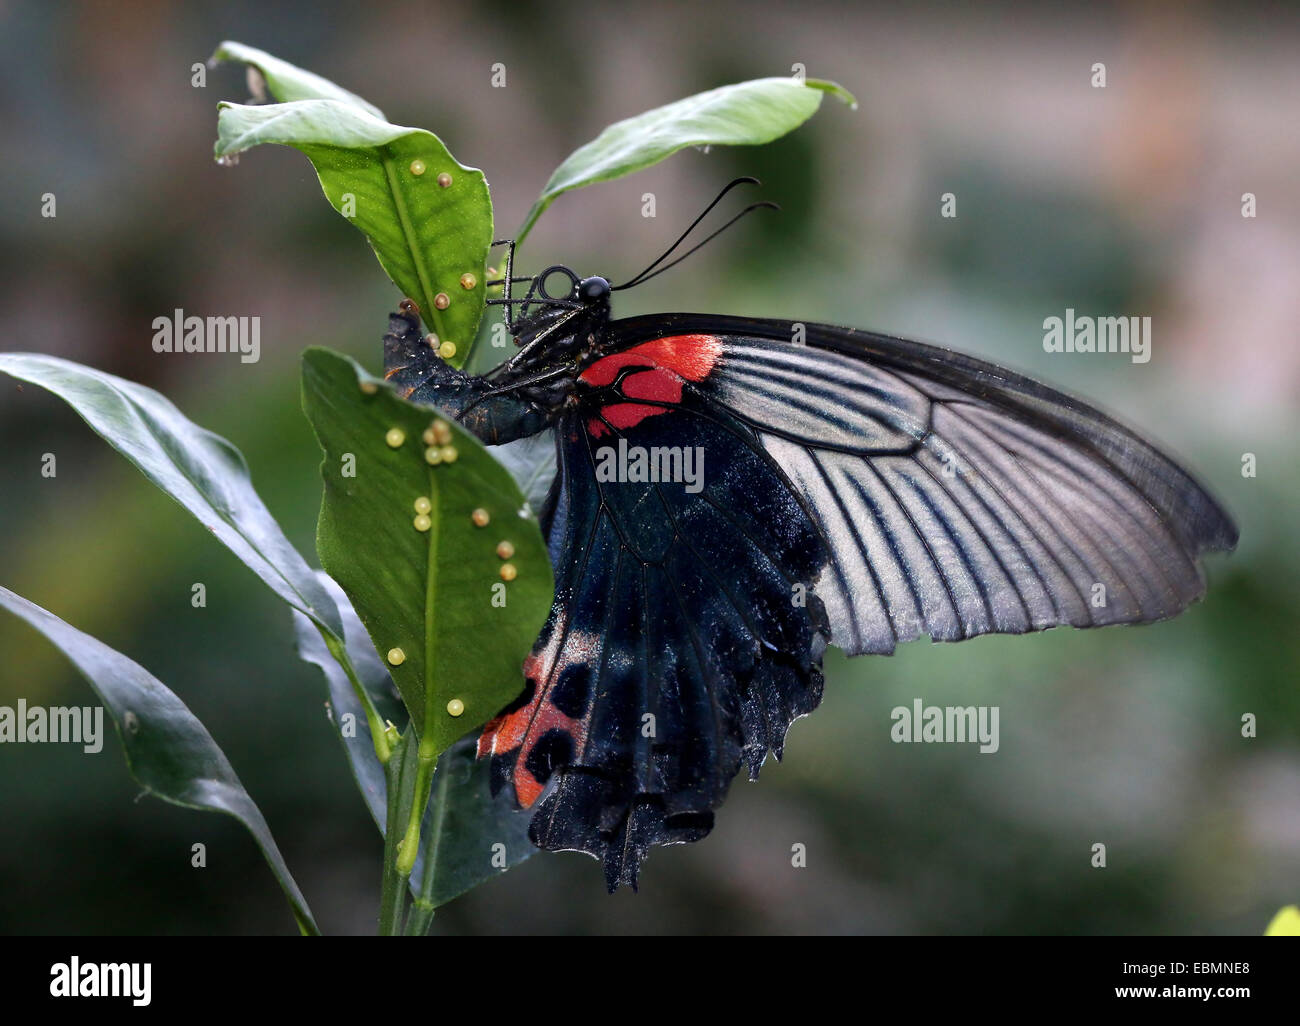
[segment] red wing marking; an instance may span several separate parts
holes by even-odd
[[[710,373],[721,353],[721,341],[714,336],[694,334],[666,337],[650,341],[600,359],[584,370],[580,376],[586,383],[596,386],[609,385],[616,379],[619,371],[628,366],[660,368],[687,380],[701,381]]]
[[[672,405],[680,402],[685,381],[702,381],[713,369],[721,353],[721,341],[712,335],[694,335],[666,336],[600,359],[584,370],[580,377],[588,386],[601,387],[613,384],[625,368],[645,368],[623,378],[619,389],[625,398]],[[597,439],[609,432],[609,425],[620,430],[632,427],[645,418],[667,412],[664,407],[645,403],[616,403],[605,406],[602,410],[603,421],[595,417],[588,421],[589,430]]]
[[[552,731],[558,730],[568,735],[576,754],[585,735],[585,725],[581,720],[564,714],[549,699],[557,654],[562,663],[566,661],[564,654],[555,652],[554,641],[544,651],[531,653],[522,666],[527,680],[535,682],[531,700],[517,709],[505,712],[487,723],[478,741],[477,756],[516,754],[511,778],[519,805],[524,808],[531,807],[544,790],[545,782],[537,778],[529,767],[529,757],[537,743]],[[573,657],[579,661],[588,655],[580,651]],[[556,630],[554,638],[559,639],[564,632]]]
[[[517,708],[510,708],[486,724],[478,742],[477,756],[513,756],[514,762],[510,775],[519,804],[526,808],[536,803],[546,784],[535,775],[534,767],[546,777],[550,760],[548,748],[561,733],[570,758],[579,754],[585,742],[586,722],[563,713],[551,700],[552,686],[567,665],[592,661],[600,648],[600,638],[573,638],[557,623],[546,646],[530,655],[524,664],[525,676],[532,686],[532,694]],[[680,335],[656,339],[597,360],[579,375],[584,384],[597,388],[613,385],[625,367],[636,369],[620,382],[620,397],[644,402],[611,402],[601,408],[601,415],[588,420],[588,429],[597,438],[614,429],[630,428],[646,417],[660,414],[681,401],[685,381],[703,381],[716,365],[722,350],[720,339],[709,335]],[[558,651],[563,638],[564,651]]]
[[[614,429],[623,430],[634,426],[647,417],[670,412],[666,407],[632,403],[617,403],[602,408],[602,418],[589,418],[588,427],[593,437],[600,438],[609,432],[611,425]]]
[[[623,380],[621,388],[623,395],[630,399],[642,399],[662,403],[678,403],[681,399],[683,384],[683,379],[673,372],[658,368],[657,369],[630,374]]]

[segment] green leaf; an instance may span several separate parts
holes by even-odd
[[[240,452],[225,439],[192,423],[167,399],[151,389],[69,361],[37,354],[0,353],[0,371],[44,388],[64,399],[97,433],[142,471],[146,477],[190,512],[285,601],[340,639],[343,632],[337,609],[299,553],[292,546],[252,486],[247,466]]]
[[[854,97],[836,83],[818,80],[775,77],[747,81],[704,92],[610,125],[594,139],[572,153],[553,173],[516,235],[516,243],[522,242],[542,213],[559,195],[574,189],[622,177],[656,163],[688,146],[731,145],[756,145],[771,142],[798,127],[816,112],[826,92],[856,107]]]
[[[425,323],[440,339],[457,347],[448,361],[459,367],[469,354],[484,306],[487,256],[493,237],[492,208],[483,172],[459,164],[436,136],[425,130],[395,126],[343,100],[311,99],[261,106],[220,103],[215,157],[226,162],[255,145],[280,144],[297,148],[313,163],[327,200],[365,234],[387,274],[405,296],[416,301]],[[437,309],[437,296],[446,297],[446,309]],[[446,188],[438,183],[441,175],[451,176]]]
[[[522,515],[523,498],[515,482],[478,441],[453,422],[445,422],[456,462],[426,463],[424,435],[437,411],[402,400],[344,356],[313,347],[303,355],[303,406],[326,456],[321,468],[325,488],[316,541],[322,564],[348,595],[379,652],[383,653],[423,745],[439,754],[469,730],[485,722],[523,690],[521,666],[544,621],[552,598],[553,582],[546,549],[534,517]],[[517,578],[504,583],[498,544],[511,543]],[[414,525],[417,498],[429,500],[431,529],[422,532]],[[489,515],[487,526],[476,526],[470,515],[481,508]],[[446,705],[454,698],[463,703],[463,714],[451,716]],[[493,604],[504,593],[506,605]]]
[[[258,49],[235,41],[225,41],[219,45],[209,62],[236,61],[246,63],[256,70],[272,96],[278,101],[290,101],[308,99],[327,99],[347,102],[381,120],[384,116],[382,111],[362,98],[342,88],[329,80]]]
[[[0,604],[28,622],[62,650],[86,678],[114,721],[132,777],[149,793],[170,803],[193,809],[226,813],[241,822],[252,834],[288,900],[301,932],[313,935],[320,934],[306,902],[291,875],[261,813],[240,782],[228,760],[204,726],[177,696],[138,664],[6,588],[0,587]]]
[[[490,760],[476,758],[477,737],[465,737],[440,756],[433,780],[431,800],[422,825],[420,855],[411,876],[411,889],[435,909],[530,857],[538,850],[527,835],[534,810],[517,808],[508,787],[492,797],[490,785]],[[493,861],[498,843],[504,867],[494,867]],[[432,887],[428,892],[418,882],[422,879]]]
[[[423,878],[432,881],[430,903],[436,908],[505,870],[492,865],[495,844],[504,844],[505,869],[520,863],[538,850],[527,837],[531,810],[518,810],[506,788],[493,797],[490,788],[490,762],[475,758],[476,737],[466,737],[451,747],[439,760],[433,777],[432,800],[424,817],[421,835],[421,851],[411,877],[411,890],[420,896],[418,882]],[[338,730],[345,721],[354,729],[339,734],[360,790],[382,836],[385,826],[387,803],[386,775],[363,728],[364,714],[345,673],[326,648],[318,632],[304,616],[294,612],[295,631],[300,656],[323,670],[329,689],[332,721]],[[358,675],[381,714],[404,730],[406,720],[389,674],[345,594],[323,573],[322,582],[338,604],[349,652]],[[433,851],[432,877],[425,877],[425,863]]]

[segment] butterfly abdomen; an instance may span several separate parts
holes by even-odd
[[[551,419],[548,411],[534,402],[508,393],[492,394],[492,386],[484,377],[471,375],[446,363],[428,343],[420,331],[416,313],[404,311],[390,315],[389,331],[384,337],[385,378],[401,396],[415,402],[437,407],[444,415],[456,419],[487,444],[500,444],[534,435],[546,428]]]

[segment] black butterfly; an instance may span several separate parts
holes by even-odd
[[[1234,548],[1238,531],[1225,511],[1186,471],[1142,438],[1084,403],[982,360],[905,339],[824,325],[681,313],[610,320],[610,293],[661,273],[666,254],[623,287],[558,266],[531,277],[513,277],[511,246],[501,303],[519,351],[491,373],[475,377],[450,367],[425,342],[412,304],[392,316],[385,340],[385,373],[400,393],[455,417],[489,445],[554,430],[559,468],[540,518],[556,574],[554,607],[525,667],[524,694],[484,728],[478,754],[492,758],[494,790],[509,784],[521,806],[536,806],[530,836],[543,849],[582,851],[603,859],[608,887],[632,884],[649,847],[705,837],[743,760],[755,778],[769,751],[780,757],[788,725],[821,701],[823,649],[831,642],[850,654],[891,653],[897,643],[922,637],[949,642],[984,634],[1157,621],[1174,615],[1204,594],[1199,554]],[[510,295],[519,282],[531,282],[524,297]]]

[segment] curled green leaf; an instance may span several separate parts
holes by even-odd
[[[485,304],[488,254],[493,237],[492,208],[484,173],[458,163],[438,137],[425,130],[394,125],[346,101],[327,99],[307,99],[284,103],[256,106],[220,103],[215,157],[226,162],[254,146],[269,144],[290,145],[309,157],[329,203],[365,235],[386,273],[404,295],[416,301],[425,324],[435,333],[447,361],[462,366],[470,351]]]
[[[784,136],[813,115],[827,92],[856,107],[854,97],[836,83],[812,79],[773,77],[738,83],[697,94],[610,125],[594,139],[575,151],[556,169],[516,235],[516,243],[522,241],[545,210],[560,195],[574,189],[618,178],[652,165],[688,146],[763,144]]]
[[[243,62],[256,70],[273,98],[279,101],[290,101],[308,99],[326,99],[342,101],[351,104],[381,120],[384,116],[380,109],[367,101],[321,76],[296,66],[261,50],[235,41],[226,41],[220,44],[210,59],[212,63],[227,61]]]

